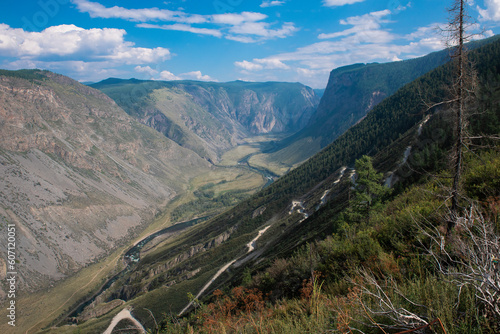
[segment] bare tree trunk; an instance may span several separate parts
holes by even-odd
[[[454,7],[450,11],[453,16],[450,23],[451,37],[451,41],[457,44],[455,48],[455,53],[452,57],[457,59],[457,76],[455,85],[457,110],[456,113],[456,134],[457,138],[455,143],[454,158],[454,168],[453,175],[451,216],[448,226],[448,233],[456,225],[456,221],[459,215],[459,205],[460,185],[462,165],[462,154],[465,120],[465,103],[466,89],[465,84],[467,73],[465,66],[467,65],[467,58],[466,51],[464,47],[465,33],[465,20],[466,16],[465,9],[465,0],[456,0]]]

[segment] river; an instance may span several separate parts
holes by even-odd
[[[126,252],[123,258],[127,266],[121,271],[106,281],[97,292],[73,309],[67,317],[71,319],[76,317],[102,293],[108,289],[114,282],[123,276],[134,268],[136,263],[140,262],[140,252],[145,245],[156,237],[169,233],[175,233],[197,224],[210,218],[212,216],[206,216],[197,218],[184,222],[177,223],[147,236],[138,242]]]

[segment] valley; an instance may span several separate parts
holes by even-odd
[[[16,72],[3,71],[1,78],[5,102],[1,113],[6,120],[2,125],[2,197],[2,214],[6,221],[14,221],[20,230],[20,261],[31,270],[24,270],[18,288],[27,292],[20,295],[19,302],[25,306],[21,312],[30,319],[17,327],[21,330],[30,330],[60,323],[86,301],[92,300],[128,271],[127,260],[121,260],[127,249],[140,240],[158,232],[178,228],[177,222],[190,221],[200,216],[213,216],[219,214],[273,182],[278,176],[262,166],[257,167],[248,163],[248,159],[277,139],[287,135],[281,131],[277,134],[253,134],[245,129],[235,133],[236,138],[225,142],[213,137],[205,137],[206,130],[214,134],[221,123],[214,122],[212,131],[206,128],[200,132],[192,127],[214,118],[205,105],[194,105],[182,94],[182,103],[191,103],[181,108],[194,108],[203,119],[192,118],[182,120],[183,138],[173,135],[171,139],[141,124],[126,114],[109,98],[98,92],[59,75],[36,70]],[[144,253],[152,252],[158,243],[181,232],[166,234],[150,243]],[[132,216],[118,217],[116,221],[107,226],[119,211],[122,216],[128,211]],[[72,246],[73,242],[79,242],[95,252]],[[35,251],[31,245],[40,248],[41,239],[49,246]],[[226,115],[222,122],[239,126]],[[102,240],[119,239],[103,247]],[[26,118],[33,120],[35,126],[24,124]],[[75,220],[73,225],[61,224],[68,219]],[[61,228],[66,238],[57,236]],[[60,252],[60,256],[49,255],[54,251]],[[94,247],[88,239],[96,238]],[[192,90],[196,83],[189,83]],[[86,238],[82,242],[78,234]],[[273,108],[270,102],[266,108]],[[69,266],[60,265],[67,262]]]
[[[18,326],[23,331],[33,332],[35,328],[43,328],[47,326],[62,325],[70,319],[80,315],[82,308],[91,303],[115,281],[134,268],[137,264],[133,259],[137,260],[141,255],[145,256],[154,250],[158,243],[171,241],[186,228],[206,219],[194,218],[198,215],[204,214],[215,215],[222,212],[234,204],[233,192],[244,198],[259,190],[269,182],[262,174],[244,165],[226,166],[219,168],[215,167],[205,173],[193,179],[188,190],[183,195],[173,199],[160,216],[155,219],[139,236],[129,241],[109,256],[90,265],[79,271],[77,275],[54,284],[50,287],[28,295],[20,295],[19,303],[24,304],[22,316],[29,320]],[[204,191],[213,192],[215,198],[228,193],[231,197],[231,201],[222,205],[213,205],[212,198],[203,200],[204,205],[200,205],[199,198],[194,193],[200,189]],[[191,220],[181,223],[177,223],[170,217],[177,217]],[[115,304],[113,308],[121,305]]]
[[[397,281],[409,296],[396,300],[407,309],[412,297],[433,307],[414,307],[425,323],[442,316],[446,326],[495,326],[488,318],[469,314],[477,302],[473,291],[464,289],[467,299],[455,299],[456,286],[447,282],[422,249],[433,249],[433,233],[443,233],[450,210],[449,153],[454,144],[453,109],[438,103],[446,99],[455,67],[438,52],[417,60],[380,64],[358,64],[334,69],[320,101],[311,88],[295,83],[164,81],[111,78],[86,86],[62,75],[40,70],[0,71],[0,128],[0,211],[2,226],[14,222],[18,229],[20,282],[18,333],[101,333],[125,317],[150,330],[159,325],[164,332],[181,333],[190,327],[205,333],[230,328],[251,332],[256,323],[268,329],[295,326],[299,332],[331,331],[332,324],[352,326],[341,322],[342,311],[366,324],[360,307],[376,307],[375,291],[383,291],[379,284]],[[466,153],[461,203],[464,215],[478,209],[498,227],[498,154],[499,112],[500,40],[496,37],[478,43],[471,52],[479,84],[478,95],[470,125],[472,153]],[[442,288],[437,294],[458,307],[446,313],[447,307],[433,304],[426,291],[432,286]],[[458,241],[467,224],[453,232]],[[6,277],[6,263],[1,262],[0,278]],[[421,101],[438,102],[430,109]],[[12,329],[0,322],[1,332]],[[1,307],[0,316],[6,317],[6,307]],[[225,305],[232,309],[215,311]],[[7,295],[3,285],[0,297]]]

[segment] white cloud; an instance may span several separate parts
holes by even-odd
[[[484,3],[486,7],[486,9],[480,8],[482,7],[477,6],[477,9],[480,15],[481,20],[483,20],[500,21],[500,0],[485,0]]]
[[[238,67],[248,71],[258,71],[263,69],[263,66],[259,64],[256,64],[252,62],[246,61],[248,60],[244,60],[240,62],[235,62],[235,65]]]
[[[350,4],[352,4],[365,1],[366,0],[324,0],[323,2],[324,6],[332,7],[335,6],[342,6]]]
[[[280,6],[284,4],[285,2],[286,1],[274,0],[272,1],[263,1],[263,3],[259,6],[262,8],[264,8],[276,6]]]
[[[257,40],[251,37],[247,36],[237,36],[229,35],[225,37],[226,39],[236,41],[242,43],[256,43],[257,41]]]
[[[18,28],[12,28],[5,24],[0,24],[0,56],[21,58],[26,59],[33,58],[46,59],[79,60],[92,62],[109,60],[125,64],[142,64],[166,60],[171,56],[168,49],[159,47],[154,49],[137,47],[132,43],[124,41],[125,30],[109,28],[87,30],[73,25],[62,25],[50,27],[40,32],[28,32]]]
[[[254,61],[258,63],[263,65],[265,69],[289,69],[290,67],[282,62],[278,59],[272,58],[268,58],[266,59],[255,59]]]
[[[191,72],[180,74],[181,77],[186,79],[190,79],[204,81],[218,81],[214,79],[207,75],[204,75],[200,72],[202,71],[193,71]]]
[[[239,62],[238,61],[233,64],[238,67],[246,71],[259,71],[265,69],[278,69],[287,70],[291,68],[282,62],[282,61],[276,58],[264,58],[262,59],[255,59],[251,62],[246,60]]]
[[[175,80],[181,80],[183,79],[166,70],[165,70],[160,73],[160,80],[170,81]]]
[[[269,17],[263,13],[253,12],[230,13],[207,15],[190,14],[182,11],[174,11],[156,8],[130,9],[118,6],[110,7],[106,7],[100,3],[87,0],[71,0],[76,4],[79,11],[88,13],[92,17],[121,19],[134,22],[138,22],[137,27],[153,29],[171,30],[188,32],[197,34],[208,35],[216,37],[224,37],[227,39],[244,43],[254,43],[272,39],[288,37],[298,30],[293,23],[287,22],[283,23],[280,27],[272,27],[276,25],[264,21]],[[284,3],[284,1],[264,1],[269,5],[278,5]],[[170,24],[153,24],[150,22],[167,22]],[[203,27],[196,27],[195,24],[203,24]]]
[[[146,23],[142,23],[137,25],[137,27],[156,29],[169,30],[182,31],[205,35],[209,35],[217,37],[222,37],[222,33],[216,29],[200,28],[193,27],[185,24],[160,25],[150,24]]]
[[[107,8],[99,3],[86,0],[72,0],[72,2],[76,4],[79,11],[88,13],[91,17],[108,18],[118,18],[136,22],[157,21],[170,21],[186,23],[202,23],[206,22],[206,17],[199,15],[193,15],[178,11],[172,11],[164,9],[153,8],[137,9],[129,9],[117,6]]]
[[[153,49],[145,48],[131,48],[121,46],[115,50],[115,52],[109,55],[105,56],[105,58],[113,60],[120,63],[132,65],[133,64],[140,64],[153,63],[165,60],[169,58],[170,54],[169,50],[164,48],[158,47]]]
[[[144,73],[149,74],[149,76],[153,77],[158,74],[158,71],[154,69],[153,69],[149,66],[137,66],[133,69],[137,72],[140,73]]]
[[[252,22],[261,21],[267,18],[268,16],[264,14],[260,13],[252,12],[244,12],[240,13],[232,13],[216,14],[211,16],[211,22],[218,24],[224,24],[231,25],[235,26],[240,25],[246,22]]]
[[[258,42],[270,39],[279,38],[284,38],[292,35],[298,30],[293,23],[287,22],[284,23],[281,28],[277,29],[271,29],[269,23],[263,22],[246,22],[242,24],[232,27],[229,31],[234,35],[229,37],[239,37],[239,35],[248,36],[257,36],[257,38],[249,39],[249,41]]]
[[[350,17],[345,20],[340,21],[340,25],[351,25],[354,27],[341,31],[327,34],[323,33],[318,36],[319,39],[330,39],[347,36],[354,35],[359,39],[370,41],[372,41],[372,37],[381,38],[387,41],[391,39],[390,34],[385,30],[381,29],[382,25],[390,22],[383,18],[392,14],[390,10],[384,10],[382,11],[373,12],[363,15]]]

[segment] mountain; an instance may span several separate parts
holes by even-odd
[[[328,83],[317,110],[311,117],[308,124],[301,130],[290,137],[278,142],[274,148],[258,159],[250,161],[258,165],[260,161],[267,163],[274,161],[280,161],[292,168],[332,142],[353,125],[363,119],[369,111],[386,98],[392,95],[400,88],[435,68],[449,61],[450,57],[450,50],[443,50],[418,58],[381,64],[377,63],[365,64],[355,64],[338,68],[331,71]],[[469,43],[468,48],[473,49],[497,39],[498,35],[488,39]]]
[[[134,307],[134,313],[146,327],[153,328],[154,324],[150,314],[159,315],[167,311],[184,314],[189,301],[187,293],[202,299],[216,288],[227,289],[251,281],[275,301],[290,294],[299,298],[298,291],[305,291],[307,281],[313,271],[319,268],[339,276],[352,269],[349,265],[351,260],[375,265],[379,260],[398,275],[406,274],[396,266],[404,264],[392,260],[391,248],[410,266],[416,264],[412,253],[405,253],[406,247],[397,238],[407,238],[405,230],[398,230],[398,222],[385,219],[387,213],[377,211],[376,219],[385,225],[372,227],[369,223],[349,226],[346,210],[356,176],[354,161],[367,154],[373,156],[374,166],[386,180],[395,175],[400,179],[395,185],[392,199],[417,181],[422,182],[429,179],[422,171],[440,171],[447,163],[447,153],[453,142],[450,112],[442,106],[428,110],[422,101],[437,102],[444,100],[452,77],[453,64],[445,64],[403,87],[372,109],[365,118],[344,133],[319,153],[266,188],[227,212],[183,232],[176,237],[175,242],[168,240],[160,241],[141,253],[141,259],[131,272],[121,277],[97,298],[101,301],[89,306],[88,311],[116,300],[126,300],[128,305]],[[500,94],[500,41],[496,40],[471,52],[471,57],[476,66],[481,89],[479,95],[478,112],[473,121],[473,133],[488,132],[498,135],[500,120],[499,100]],[[98,319],[79,326],[83,330],[103,330],[119,309],[115,309]],[[197,314],[187,320],[190,325],[204,325],[197,321],[205,318]],[[417,200],[406,196],[397,207],[407,207]],[[400,228],[411,226],[411,213],[402,213],[405,222]],[[439,179],[431,186],[432,192],[443,188],[443,181]],[[472,177],[479,178],[497,175],[482,171]],[[331,235],[325,244],[315,246],[314,241],[323,239]],[[346,290],[345,281],[339,281],[335,288]],[[418,212],[433,212],[426,208],[415,207]],[[169,321],[167,326],[176,326],[176,319]],[[209,312],[210,308],[202,308],[200,312]],[[258,295],[254,294],[251,300],[259,300]],[[384,246],[388,253],[379,252]],[[490,190],[498,197],[498,190]],[[398,208],[387,208],[388,213]],[[326,247],[319,250],[314,247]],[[289,311],[293,314],[293,305]]]
[[[110,79],[91,85],[109,96],[131,116],[162,133],[182,146],[190,149],[213,162],[218,161],[222,153],[242,142],[242,139],[250,136],[264,134],[291,134],[303,128],[318,105],[319,99],[311,88],[298,83],[282,83],[276,82],[256,83],[239,81],[224,83],[185,81],[175,81],[171,82]]]
[[[92,262],[107,255],[146,226],[166,204],[185,188],[189,179],[205,170],[209,170],[210,165],[196,154],[130,117],[107,96],[99,91],[81,84],[69,78],[46,71],[32,70],[10,71],[1,70],[0,75],[0,205],[1,224],[11,223],[17,225],[17,258],[20,262],[18,287],[24,291],[37,290],[71,274]],[[0,276],[5,277],[5,263],[2,255]]]

